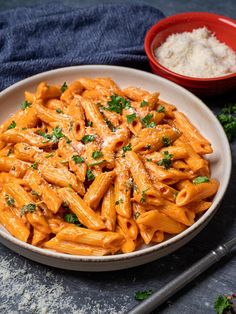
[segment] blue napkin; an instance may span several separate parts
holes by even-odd
[[[67,66],[87,64],[109,64],[127,66],[142,69],[148,69],[148,62],[144,51],[143,44],[146,31],[155,23],[165,16],[158,9],[144,5],[101,5],[83,8],[75,8],[69,7],[59,4],[52,3],[47,5],[23,8],[19,8],[0,13],[0,90],[20,80],[40,72],[61,67]]]

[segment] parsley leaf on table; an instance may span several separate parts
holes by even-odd
[[[135,294],[135,299],[138,301],[142,301],[146,299],[151,295],[152,295],[153,291],[151,290],[146,290],[144,291],[137,291]]]
[[[232,303],[226,296],[220,295],[219,295],[215,301],[214,306],[215,310],[217,314],[221,314],[226,313],[224,312],[233,308],[233,304]]]
[[[218,119],[222,125],[229,140],[230,141],[232,141],[236,134],[236,104],[233,105],[231,104],[221,110],[221,111],[217,116]]]

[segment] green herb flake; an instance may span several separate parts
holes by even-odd
[[[113,132],[117,131],[116,130],[115,126],[114,126],[110,120],[106,119],[105,120],[105,121],[107,125],[112,131]]]
[[[160,166],[163,166],[166,170],[170,168],[172,164],[172,160],[173,156],[171,153],[170,155],[168,151],[165,151],[161,154],[163,154],[163,159],[160,160],[156,163]]]
[[[156,123],[153,121],[150,120],[153,118],[153,114],[149,114],[151,113],[147,114],[143,119],[142,117],[141,121],[144,127],[148,128],[152,128],[156,127]]]
[[[147,163],[148,162],[152,162],[154,160],[151,158],[146,158]]]
[[[131,108],[131,106],[130,101],[129,101],[122,97],[117,95],[112,95],[110,101],[108,101],[108,107],[104,109],[106,109],[110,111],[116,112],[116,113],[120,114],[122,113],[122,109],[127,109]]]
[[[11,207],[15,205],[15,201],[10,195],[6,194],[5,196],[5,200],[7,204],[7,205]]]
[[[146,192],[148,189],[144,190],[143,190],[141,194],[141,198],[140,201],[141,203],[145,203],[146,199]]]
[[[13,120],[9,126],[8,125],[7,129],[12,129],[16,127],[16,122]]]
[[[64,82],[60,89],[61,89],[61,92],[64,93],[67,88],[68,88],[68,86],[66,82]]]
[[[13,153],[13,149],[9,149],[8,154],[7,152],[7,156],[9,156]]]
[[[231,104],[229,105],[221,110],[221,111],[217,116],[218,119],[222,125],[224,129],[229,141],[231,142],[232,141],[236,134],[236,115],[235,117],[236,111],[236,104],[233,105]]]
[[[84,162],[85,161],[83,157],[78,155],[74,155],[71,157],[72,159],[75,163],[76,164],[80,164]]]
[[[86,124],[87,127],[92,127],[93,126],[93,122],[91,121],[87,121]]]
[[[24,110],[28,108],[33,104],[31,103],[26,100],[22,102],[21,105],[21,109]]]
[[[31,193],[33,196],[37,196],[38,198],[39,194],[34,190],[32,190]]]
[[[48,158],[53,157],[55,155],[52,153],[48,153],[50,154],[47,154],[43,157]]]
[[[20,211],[20,215],[23,216],[25,213],[34,212],[36,211],[36,205],[32,203],[30,203],[28,204],[23,206]]]
[[[89,168],[86,173],[86,177],[88,181],[93,181],[95,179],[95,175],[93,173]]]
[[[38,164],[39,163],[35,162],[31,165],[31,169],[32,168],[35,170],[39,169],[38,168]]]
[[[127,122],[130,124],[134,121],[137,116],[136,117],[136,113],[132,113],[134,114],[126,115]]]
[[[115,202],[115,205],[123,204],[124,202],[122,198],[121,198]]]
[[[59,108],[58,109],[57,107],[56,112],[60,114],[64,112]]]
[[[95,136],[93,135],[85,135],[82,139],[81,141],[85,144],[90,143],[88,142],[93,142],[95,140]]]
[[[53,128],[52,136],[53,134],[52,140],[55,141],[59,140],[60,138],[64,137],[64,134],[62,132],[62,128],[61,128],[57,126],[58,127]]]
[[[71,140],[70,140],[67,136],[66,139],[66,143],[69,144],[73,141]]]
[[[126,152],[128,151],[132,151],[132,147],[130,142],[129,144],[123,147],[122,148],[123,152],[122,157],[124,157]]]
[[[141,214],[140,213],[140,212],[135,212],[133,216],[136,221]]]
[[[151,144],[148,144],[144,147],[148,150],[152,149],[151,148]]]
[[[162,137],[163,146],[166,147],[170,146],[171,144],[171,139],[168,137]]]
[[[140,107],[143,107],[148,106],[148,102],[145,100],[143,100],[140,105]]]
[[[210,181],[208,177],[204,176],[200,176],[196,177],[194,180],[193,178],[193,182],[192,180],[193,184],[199,184],[203,183],[208,182]]]
[[[151,295],[152,295],[153,291],[151,290],[146,290],[144,291],[137,291],[135,294],[135,299],[138,301],[142,301],[146,299]]]
[[[101,160],[93,163],[88,164],[89,167],[94,166],[100,165],[101,164],[105,162],[105,160]]]
[[[74,213],[67,213],[64,215],[64,219],[67,223],[71,223],[77,225],[79,227],[84,227],[80,222],[77,217]]]
[[[161,105],[161,106],[158,107],[156,111],[160,113],[165,113],[165,107]]]
[[[214,306],[214,307],[217,314],[221,314],[225,313],[225,311],[231,310],[233,308],[233,304],[226,296],[220,295],[220,297],[219,295],[215,301]]]
[[[103,153],[100,151],[94,151],[92,154],[93,159],[97,159],[103,157]]]

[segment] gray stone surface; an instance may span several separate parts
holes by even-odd
[[[41,284],[43,289],[54,288],[53,284],[57,283],[65,291],[54,302],[48,297],[48,308],[45,313],[92,313],[125,313],[136,304],[134,297],[135,291],[150,289],[157,290],[211,250],[216,246],[236,235],[235,189],[236,183],[236,141],[232,144],[233,170],[230,185],[218,212],[206,228],[194,239],[188,244],[174,253],[155,262],[132,269],[108,273],[83,273],[58,270],[29,261],[0,245],[0,266],[7,265],[9,272],[8,277],[1,275],[4,272],[0,269],[0,279],[5,280],[0,283],[0,313],[44,313],[42,309],[32,307],[27,309],[26,303],[32,305],[32,300],[26,297]],[[236,291],[236,262],[235,250],[232,254],[218,263],[159,308],[155,313],[172,314],[180,313],[184,314],[197,313],[195,314],[214,313],[213,304],[218,294],[228,294]],[[220,13],[236,19],[236,0],[217,1],[213,0],[186,1],[182,0],[165,0],[155,1],[147,0],[142,2],[158,7],[167,15],[188,11],[204,11]],[[18,6],[44,3],[47,0],[18,0],[6,1],[0,0],[0,11]],[[236,97],[232,94],[228,99],[221,97],[206,102],[216,114],[227,101],[236,101]],[[108,3],[108,1],[91,0],[87,1],[65,0],[64,4],[82,6],[99,3]],[[71,305],[66,311],[54,304],[65,301],[73,304],[74,312]],[[10,289],[16,288],[17,292],[7,295],[6,289]],[[22,273],[17,276],[14,272],[15,268],[22,269]],[[34,293],[35,303],[38,303],[37,293]],[[41,290],[38,296],[43,295]],[[221,156],[224,158],[224,151]]]

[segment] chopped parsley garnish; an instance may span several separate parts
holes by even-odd
[[[233,304],[226,296],[220,295],[220,297],[219,295],[215,301],[214,306],[214,307],[217,314],[222,314],[226,312],[224,311],[231,310],[233,308]]]
[[[161,106],[158,107],[156,111],[160,113],[165,113],[165,107],[161,105]]]
[[[63,112],[59,107],[58,109],[57,107],[56,112],[60,114],[60,113],[64,113]]]
[[[157,124],[153,121],[150,120],[153,118],[153,115],[149,113],[149,115],[148,113],[145,117],[141,119],[141,121],[144,127],[149,128],[154,128],[156,125]]]
[[[148,106],[148,102],[145,100],[143,100],[140,105],[140,107],[143,107]]]
[[[129,144],[123,147],[122,148],[123,152],[122,157],[126,156],[125,155],[125,152],[130,151],[132,151],[132,147],[130,142]]]
[[[32,168],[35,170],[39,169],[38,168],[38,164],[39,163],[35,162],[31,165],[31,169]]]
[[[33,191],[32,189],[31,194],[35,196],[39,196],[39,195],[34,189]]]
[[[126,115],[127,122],[130,124],[134,121],[136,117],[136,113],[132,113],[134,114]]]
[[[74,213],[68,213],[64,215],[64,219],[67,223],[71,223],[76,225],[80,227],[84,227],[83,226],[80,222],[77,217]]]
[[[173,155],[171,153],[170,155],[168,151],[165,151],[161,154],[163,154],[163,159],[160,160],[156,163],[160,166],[162,166],[166,169],[169,169],[171,167]]]
[[[100,151],[94,151],[92,154],[93,159],[97,159],[103,157],[103,153]]]
[[[10,195],[6,194],[5,197],[6,202],[8,206],[14,206],[15,205],[15,201]]]
[[[144,190],[143,190],[141,194],[141,197],[140,202],[143,203],[146,201],[146,192],[148,189]]]
[[[148,150],[152,149],[151,148],[151,144],[148,144],[144,147]]]
[[[193,184],[199,184],[203,183],[208,182],[210,181],[208,177],[204,176],[200,176],[196,177],[194,180],[193,178],[193,182],[192,180]]]
[[[120,114],[122,113],[122,109],[129,109],[131,106],[130,101],[129,101],[122,97],[117,95],[112,95],[110,101],[108,101],[108,107],[106,109],[110,111],[116,112],[116,113]]]
[[[148,162],[152,162],[152,158],[146,158],[147,163]]]
[[[10,156],[13,152],[12,148],[11,150],[10,148],[7,154],[7,156]]]
[[[62,93],[65,92],[65,91],[68,87],[67,83],[65,81],[61,87],[61,91]]]
[[[60,138],[64,137],[64,134],[62,132],[62,128],[61,128],[57,126],[58,127],[53,128],[53,130],[52,134],[47,133],[43,132],[40,130],[37,131],[37,134],[45,138],[47,140],[44,142],[48,142],[51,141],[56,143]]]
[[[123,199],[121,198],[115,202],[115,205],[118,205],[124,203]]]
[[[105,162],[105,160],[102,160],[88,164],[88,166],[96,166],[101,164]]]
[[[16,122],[13,120],[10,125],[9,125],[7,129],[12,129],[16,127]]]
[[[146,299],[151,295],[152,295],[153,291],[151,290],[147,290],[145,291],[137,291],[135,294],[135,299],[138,301],[142,301]]]
[[[55,154],[52,153],[48,153],[50,154],[46,154],[45,157],[46,158],[54,157],[52,156]]]
[[[75,163],[75,164],[79,164],[84,162],[85,161],[83,157],[78,155],[74,155],[71,157],[72,159]]]
[[[56,128],[53,128],[53,134],[52,132],[53,138],[54,136],[57,140],[65,136],[64,135],[62,132],[62,128],[58,127],[54,127]]]
[[[66,137],[66,143],[69,144],[72,142],[69,138]]]
[[[24,110],[28,108],[33,104],[31,103],[26,100],[22,102],[21,105],[21,109]]]
[[[224,129],[229,141],[232,141],[236,134],[236,104],[232,105],[229,105],[229,106],[222,109],[222,110],[217,116],[218,119],[222,125]]]
[[[87,121],[86,124],[87,127],[92,127],[93,126],[93,122],[91,121]]]
[[[162,137],[162,140],[164,147],[167,147],[171,145],[171,139],[168,137]]]
[[[88,142],[93,142],[95,140],[95,136],[93,135],[85,135],[82,139],[81,141],[85,144],[90,143]]]
[[[134,215],[133,215],[135,220],[137,220],[140,215],[140,212],[135,212]]]
[[[28,204],[23,206],[20,211],[21,216],[22,216],[26,213],[33,212],[35,212],[36,208],[36,205],[32,203],[30,203]]]
[[[95,179],[95,175],[93,173],[89,168],[86,173],[87,180],[90,181],[94,180]]]
[[[114,126],[110,120],[106,119],[105,120],[105,121],[107,125],[112,131],[113,132],[117,131],[116,130],[115,126]]]

